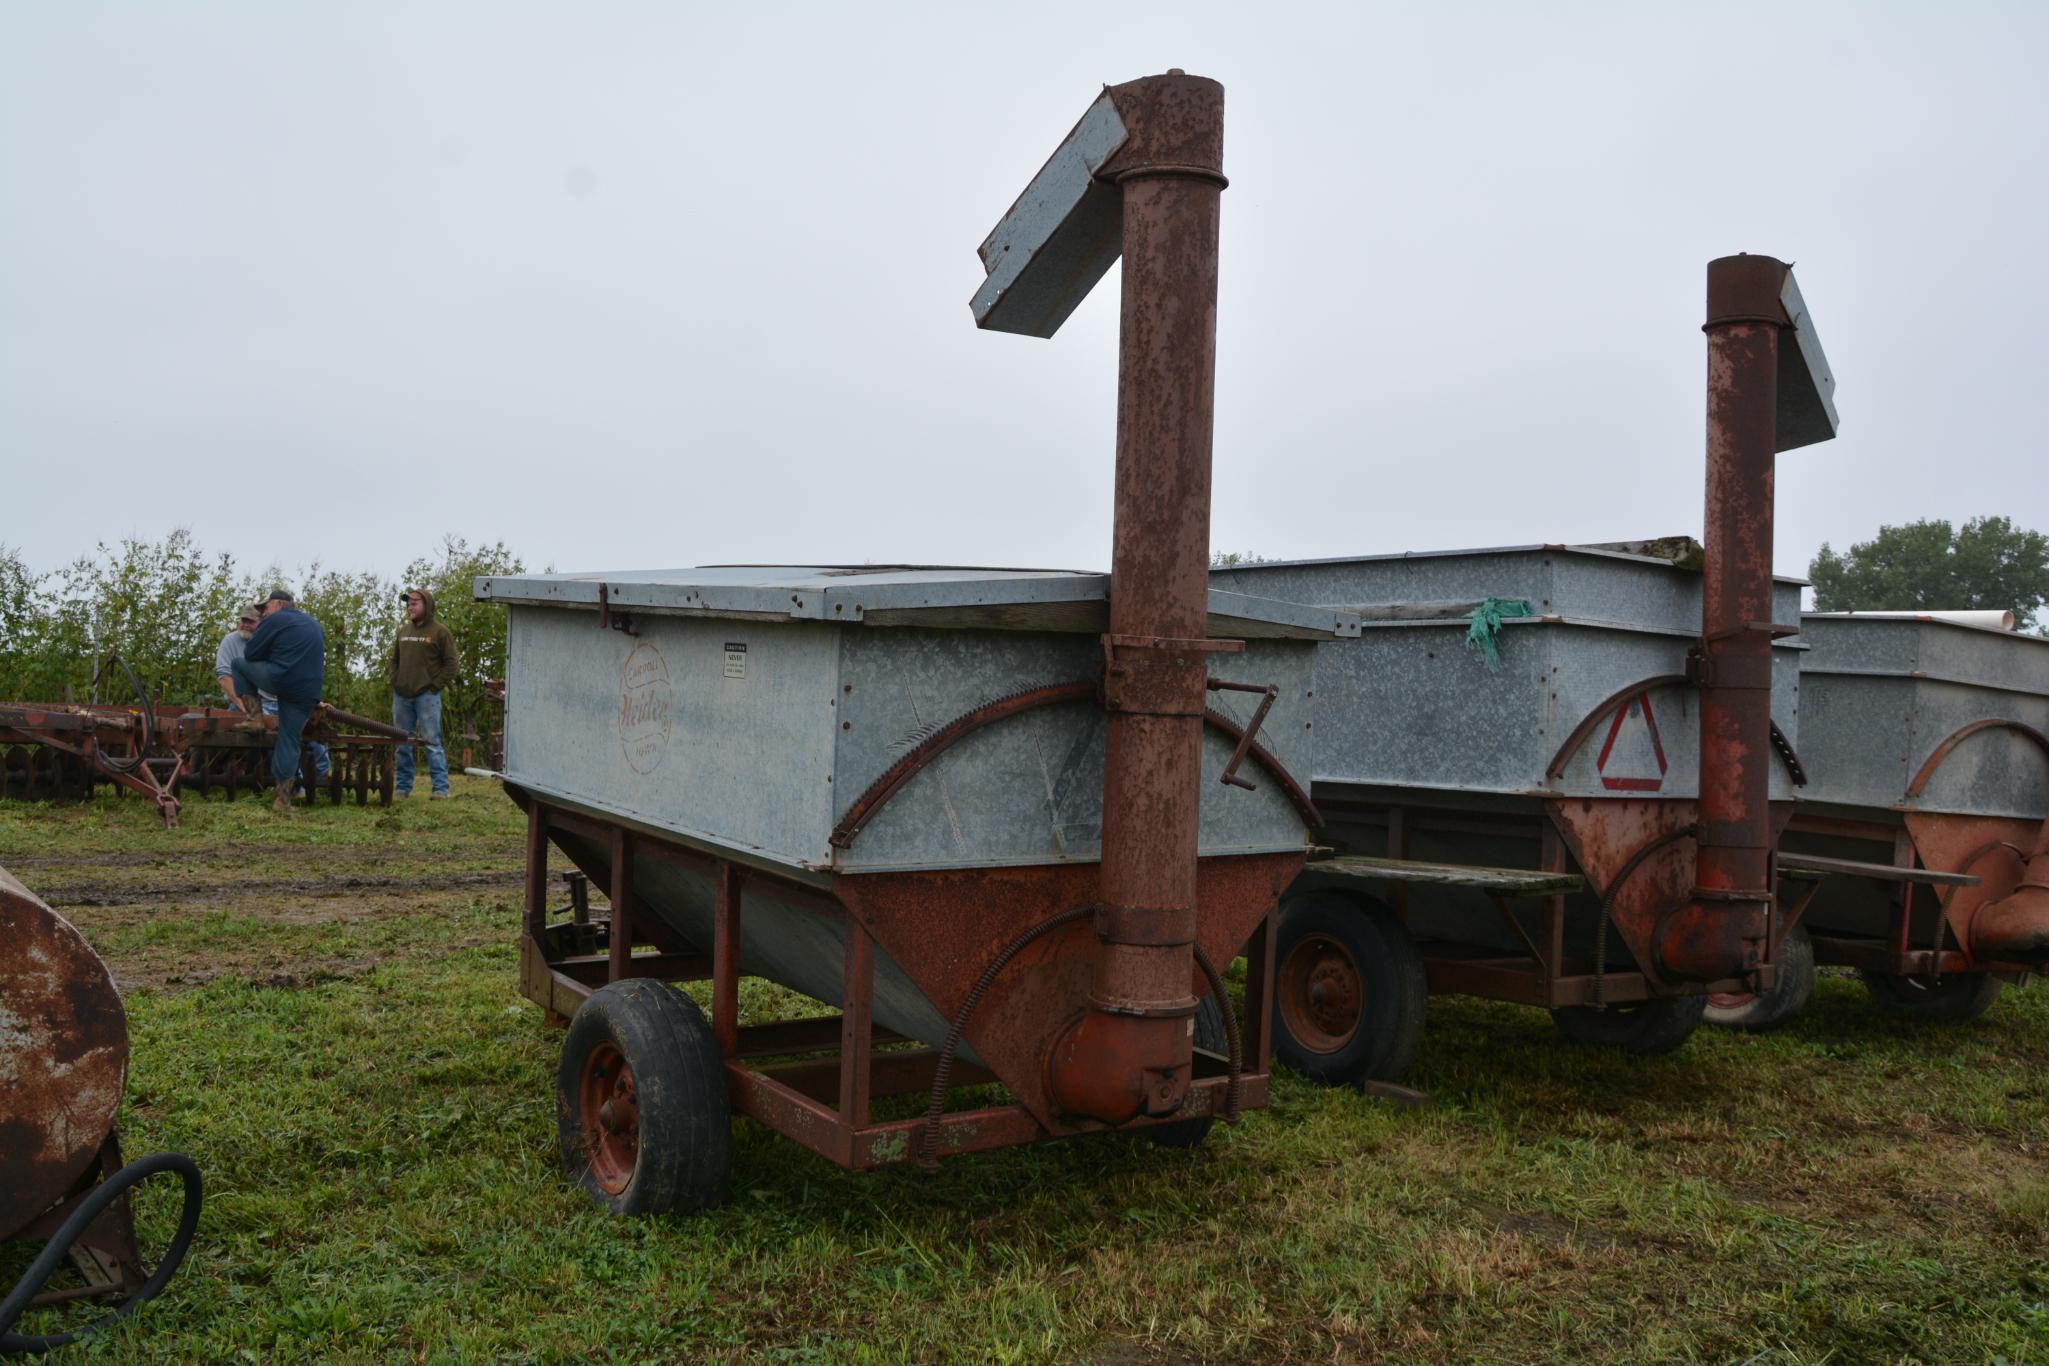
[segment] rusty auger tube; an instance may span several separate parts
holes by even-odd
[[[1113,562],[1108,635],[1104,638],[1106,731],[1103,836],[1090,1008],[1054,1042],[1047,1065],[1051,1093],[1063,1113],[1111,1124],[1177,1112],[1185,1102],[1191,1077],[1197,865],[1205,698],[1207,593],[1223,96],[1219,83],[1174,72],[1114,87],[1108,92],[1130,136],[1097,173],[1121,188],[1123,260]]]
[[[1699,829],[1694,894],[1660,925],[1655,946],[1662,971],[1678,978],[1709,981],[1746,974],[1761,964],[1769,927],[1772,843],[1770,808],[1773,549],[1779,353],[1785,318],[1779,295],[1789,268],[1768,256],[1738,256],[1716,259],[1708,266],[1706,471],[1702,635],[1697,664],[1700,701]]]

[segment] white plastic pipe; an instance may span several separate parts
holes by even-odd
[[[2011,631],[2015,628],[2016,617],[2013,611],[1994,609],[1960,609],[1954,610],[1906,611],[1861,611],[1843,614],[1856,617],[1933,620],[1994,630]]]

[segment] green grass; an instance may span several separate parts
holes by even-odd
[[[957,1159],[940,1172],[844,1173],[748,1121],[739,1123],[730,1202],[696,1220],[618,1221],[601,1217],[556,1173],[552,1084],[559,1036],[514,989],[520,818],[486,783],[467,783],[457,802],[272,816],[255,803],[191,803],[180,831],[162,832],[141,802],[104,799],[87,808],[0,806],[0,860],[30,885],[92,892],[71,914],[126,982],[135,1054],[123,1124],[130,1153],[177,1147],[199,1158],[210,1187],[194,1257],[163,1299],[89,1352],[128,1360],[778,1357],[792,1359],[1154,1360],[1385,1357],[1427,1360],[1976,1361],[2049,1359],[2049,996],[2010,991],[1983,1022],[1957,1029],[1913,1028],[1876,1016],[1855,982],[1826,978],[1806,1019],[1769,1039],[1701,1034],[1676,1057],[1643,1062],[1566,1046],[1540,1012],[1458,999],[1437,999],[1413,1081],[1437,1102],[1415,1112],[1282,1076],[1272,1106],[1189,1154],[1111,1138]],[[153,1199],[143,1220],[160,1233],[169,1212]]]

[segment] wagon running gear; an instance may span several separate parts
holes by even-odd
[[[1422,955],[1395,911],[1372,897],[1317,889],[1289,897],[1281,909],[1277,931],[1274,1013],[1276,1058],[1316,1081],[1334,1084],[1400,1079],[1407,1071],[1420,1043],[1429,991]]]
[[[597,989],[577,1008],[565,1039],[557,1081],[558,1126],[564,1169],[592,1200],[611,1213],[630,1215],[693,1212],[718,1204],[723,1196],[731,1157],[731,1118],[723,1061],[713,1032],[697,1005],[669,983],[631,977]]]

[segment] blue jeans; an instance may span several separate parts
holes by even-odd
[[[430,691],[410,699],[394,693],[392,701],[393,724],[416,735],[426,748],[428,769],[433,793],[445,794],[449,791],[448,769],[441,734],[442,700],[438,692]],[[395,779],[396,792],[403,794],[412,791],[415,771],[414,745],[405,742],[399,746]]]
[[[329,752],[325,745],[317,741],[306,740],[304,747],[313,764],[313,776],[315,780],[326,779],[330,769]],[[279,715],[279,703],[274,697],[269,699],[259,699],[259,705],[264,714],[274,716]]]
[[[280,696],[276,704],[277,730],[272,756],[272,770],[274,781],[280,784],[296,782],[299,768],[304,729],[319,698],[294,699]],[[251,661],[244,658],[232,661],[231,674],[238,696],[253,696],[260,692],[276,692],[277,672],[275,666],[266,661]]]

